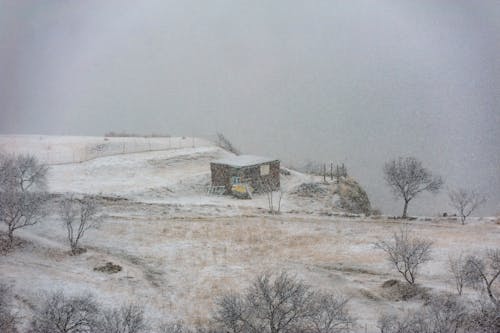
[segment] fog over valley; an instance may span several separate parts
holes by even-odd
[[[428,169],[444,178],[445,186],[439,195],[424,194],[416,199],[409,208],[409,215],[434,215],[453,211],[448,204],[447,189],[459,186],[476,189],[489,197],[487,203],[477,210],[476,215],[492,215],[500,213],[500,6],[499,1],[313,1],[132,1],[0,0],[0,134],[90,135],[101,136],[110,131],[146,134],[153,133],[210,138],[220,131],[243,152],[279,158],[287,166],[299,166],[309,161],[345,163],[349,172],[366,188],[373,205],[386,214],[400,214],[401,202],[394,200],[381,172],[385,162],[399,156],[416,156]]]

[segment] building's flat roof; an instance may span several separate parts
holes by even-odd
[[[236,156],[232,156],[212,162],[218,164],[222,164],[237,167],[253,166],[255,165],[277,161],[277,159],[274,159],[265,157],[250,155],[240,155]]]

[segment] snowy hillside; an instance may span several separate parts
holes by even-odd
[[[267,200],[266,195],[256,195],[253,200],[241,200],[226,196],[207,195],[210,182],[210,162],[223,158],[230,158],[234,155],[203,139],[197,138],[128,138],[33,136],[0,136],[0,151],[7,153],[29,153],[35,155],[42,161],[50,164],[48,180],[49,192],[64,193],[69,192],[117,197],[148,203],[178,204],[199,206],[203,205],[218,206],[229,211],[239,208],[266,208]],[[333,207],[332,203],[319,202],[314,199],[310,200],[289,195],[300,184],[316,181],[320,178],[291,171],[289,175],[281,176],[283,195],[281,208],[285,211],[296,211],[319,212],[332,211]],[[75,156],[87,156],[80,159]]]
[[[422,303],[418,298],[402,302],[383,288],[384,282],[400,277],[387,263],[382,252],[374,249],[373,243],[391,236],[400,226],[400,221],[378,217],[368,218],[361,215],[345,214],[335,207],[335,183],[324,184],[321,177],[307,175],[291,170],[280,175],[283,193],[282,215],[269,215],[266,194],[256,195],[250,200],[207,194],[207,187],[210,183],[210,161],[234,155],[200,139],[158,139],[155,146],[164,150],[151,151],[147,142],[128,138],[102,138],[3,136],[0,141],[4,153],[27,152],[57,163],[50,166],[48,181],[49,192],[59,194],[72,193],[95,194],[98,200],[102,222],[99,228],[89,230],[80,243],[87,251],[75,256],[69,254],[66,231],[58,214],[58,195],[52,200],[49,215],[38,224],[16,231],[18,246],[10,252],[0,253],[0,281],[10,286],[16,296],[15,309],[27,325],[40,292],[61,290],[70,295],[92,292],[103,305],[111,305],[135,302],[145,307],[148,322],[154,327],[165,321],[184,320],[189,326],[209,322],[214,309],[214,300],[224,294],[245,289],[254,277],[263,272],[288,271],[317,288],[346,295],[353,312],[358,318],[353,332],[379,332],[376,321],[382,313],[401,313]],[[498,245],[500,227],[490,219],[475,219],[462,226],[451,218],[408,221],[413,233],[433,241],[433,261],[423,266],[418,281],[435,294],[449,293],[452,289],[446,266],[449,255],[459,253],[466,242],[472,252]],[[89,151],[101,146],[100,155],[82,162],[63,161],[62,156],[72,157],[74,151]],[[106,263],[120,266],[123,270],[113,273],[95,271]],[[120,151],[120,147],[134,147],[132,153]],[[168,140],[187,145],[175,147],[168,144]],[[2,223],[0,231],[6,231]]]

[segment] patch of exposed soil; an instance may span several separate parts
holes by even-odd
[[[120,265],[115,264],[111,262],[108,262],[103,265],[94,267],[94,271],[97,271],[110,274],[121,272],[122,268]]]

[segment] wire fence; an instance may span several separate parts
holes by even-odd
[[[56,164],[79,163],[101,157],[144,152],[160,151],[176,149],[207,147],[214,146],[213,142],[209,140],[196,137],[131,137],[121,138],[113,137],[91,140],[86,143],[84,139],[79,141],[75,140],[68,140],[68,142],[56,142],[49,137],[40,137],[39,140],[23,137],[17,140],[11,138],[9,142],[0,142],[0,150],[6,153],[25,154],[30,154],[35,156],[42,162],[48,164]]]

